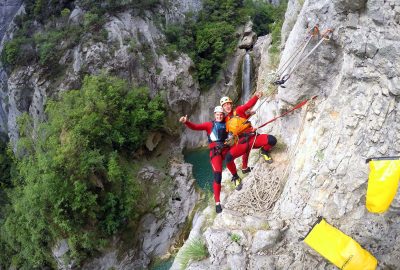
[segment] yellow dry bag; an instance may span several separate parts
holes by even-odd
[[[389,207],[396,194],[398,188],[398,184],[400,177],[400,157],[385,157],[383,158],[372,158],[367,160],[370,165],[370,171],[366,199],[366,207],[370,212],[375,213],[382,213],[386,211]]]
[[[375,257],[371,255],[368,251],[364,249],[353,239],[334,227],[328,224],[324,219],[320,219],[304,239],[304,242],[307,244],[332,263],[342,270],[372,270],[377,268],[377,261]]]

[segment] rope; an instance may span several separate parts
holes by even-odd
[[[312,29],[308,30],[305,38],[303,42],[299,44],[291,56],[281,67],[276,73],[278,74],[282,74],[289,66],[290,63],[298,56],[302,54],[310,41],[313,37],[317,35],[319,36],[319,31],[318,24],[315,24],[315,25]]]
[[[246,183],[249,183],[249,187],[240,194],[240,196],[235,197],[234,203],[226,206],[226,207],[245,213],[251,214],[258,213],[262,213],[263,216],[267,214],[271,211],[281,192],[282,188],[279,175],[280,171],[270,166],[266,166],[265,164],[260,163],[256,165],[259,173],[252,174],[253,180]],[[267,170],[270,177],[265,178],[265,173]]]
[[[281,85],[285,83],[290,77],[295,70],[315,51],[322,43],[324,41],[330,40],[332,32],[332,30],[331,29],[327,29],[322,35],[322,37],[319,42],[315,45],[307,55],[295,64],[287,74],[283,75],[280,79],[275,82],[275,84]]]
[[[305,105],[308,101],[313,100],[318,96],[313,96],[312,98],[308,99],[305,100],[301,102],[295,106],[291,109],[280,115],[268,121],[255,129],[257,130],[265,126],[270,123],[274,122],[275,121],[279,118],[283,117],[291,112],[292,112],[300,108]]]
[[[249,183],[249,188],[243,191],[240,195],[236,197],[234,203],[228,207],[238,211],[249,214],[262,214],[262,216],[267,216],[272,210],[281,193],[284,186],[284,182],[287,178],[291,167],[287,166],[283,172],[283,174],[279,167],[271,166],[265,163],[257,163],[249,175],[247,179],[250,179],[245,183]],[[300,142],[301,135],[299,134],[292,150],[287,154],[288,160],[292,160],[293,157]],[[309,103],[308,102],[305,111],[299,130],[303,129],[305,122]]]
[[[321,45],[324,40],[330,40],[332,32],[332,30],[331,29],[327,29],[322,35],[322,36],[321,40],[317,43],[307,55],[293,66],[289,73],[288,73],[283,76],[278,80],[273,83],[277,84],[284,88],[283,84],[289,79],[291,75],[307,58]],[[258,106],[256,110],[254,110],[255,114],[267,100],[267,96]],[[269,81],[268,84],[269,84],[273,81]],[[304,51],[305,46],[302,50]]]
[[[311,35],[303,41],[295,50],[293,54],[289,58],[281,67],[276,73],[279,74],[283,73],[289,66],[297,56],[301,55],[304,50],[312,38],[313,36]]]

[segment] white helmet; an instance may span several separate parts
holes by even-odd
[[[229,97],[225,96],[224,98],[223,96],[220,100],[220,105],[222,106],[226,103],[232,103],[232,101]]]
[[[222,106],[216,106],[214,109],[214,113],[223,113],[224,112]]]

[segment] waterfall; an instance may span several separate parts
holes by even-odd
[[[243,104],[249,100],[251,92],[251,57],[247,50],[243,60],[242,71],[242,89],[241,100],[241,104]]]
[[[7,75],[3,68],[1,62],[0,65],[0,134],[3,133],[7,133],[7,115],[5,112],[4,108],[6,107],[4,101],[7,97]],[[1,54],[1,49],[0,52]]]

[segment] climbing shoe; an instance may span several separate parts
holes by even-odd
[[[272,157],[270,156],[269,152],[265,150],[262,147],[260,151],[261,156],[263,156],[263,157],[268,164],[269,162],[269,164],[273,163]]]
[[[216,204],[216,213],[221,213],[222,212],[222,208],[221,204]]]
[[[244,169],[241,170],[243,174],[246,174],[252,171],[253,167],[246,167],[248,168]]]
[[[236,174],[232,177],[231,181],[234,182],[235,188],[235,189],[239,191],[240,190],[242,189],[242,181],[240,177]]]

